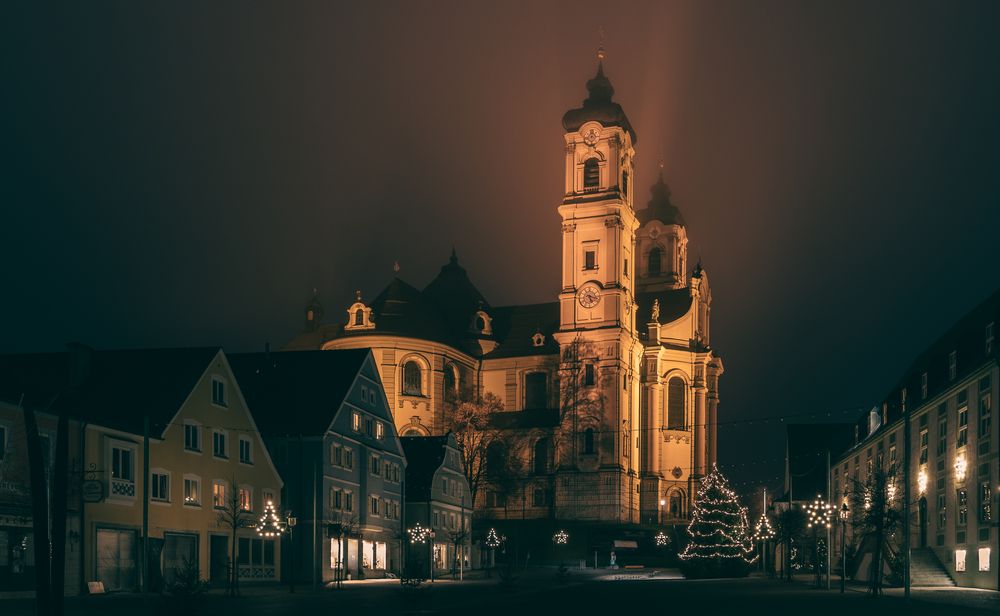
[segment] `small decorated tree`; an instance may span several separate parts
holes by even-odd
[[[735,577],[748,575],[751,564],[756,561],[747,521],[747,510],[739,504],[737,496],[729,487],[726,479],[713,464],[712,472],[704,478],[693,506],[691,520],[687,529],[690,541],[680,555],[682,572],[689,578]]]

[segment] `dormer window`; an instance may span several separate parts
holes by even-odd
[[[361,294],[359,290],[356,293],[356,302],[348,308],[348,319],[344,331],[370,330],[375,328],[375,324],[372,316],[372,312],[371,308],[361,301]]]
[[[492,319],[484,310],[480,309],[474,313],[470,322],[470,328],[473,333],[485,335],[492,335]]]
[[[600,172],[598,158],[589,158],[584,164],[584,189],[592,189],[599,188],[600,184]]]
[[[532,337],[532,342],[533,346],[538,347],[543,346],[545,341],[545,337],[540,331],[536,331],[536,333]]]

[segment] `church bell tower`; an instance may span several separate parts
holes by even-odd
[[[560,330],[554,335],[561,349],[560,382],[566,385],[560,393],[564,430],[577,433],[590,428],[601,436],[596,454],[596,471],[602,475],[600,485],[614,485],[613,505],[618,511],[602,511],[599,516],[635,522],[639,505],[633,482],[637,473],[638,377],[641,348],[635,328],[635,236],[639,223],[633,208],[633,163],[636,134],[621,106],[612,100],[614,89],[603,71],[604,50],[600,50],[596,75],[587,82],[588,95],[580,108],[569,110],[563,117],[565,148],[565,192],[558,210],[562,221],[562,258],[560,304]],[[561,466],[580,470],[581,456],[574,445],[568,452],[561,452]]]

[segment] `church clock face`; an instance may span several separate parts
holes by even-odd
[[[599,289],[594,284],[583,286],[578,293],[578,300],[581,306],[588,309],[596,306],[600,301],[601,297]]]
[[[597,128],[590,128],[584,133],[583,138],[584,141],[587,145],[592,146],[594,145],[599,141],[600,133]]]

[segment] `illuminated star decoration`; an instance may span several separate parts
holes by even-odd
[[[499,547],[501,539],[494,528],[491,528],[488,533],[485,542],[486,546],[492,549]]]
[[[417,523],[414,527],[409,529],[408,531],[411,543],[422,544],[426,542],[430,535],[430,531],[422,526],[421,524]]]
[[[553,536],[553,542],[559,545],[564,545],[568,543],[569,535],[566,531],[562,530],[558,530]]]
[[[808,528],[819,527],[831,528],[831,523],[833,507],[832,505],[823,501],[818,495],[815,500],[806,506],[808,517]]]
[[[679,556],[683,560],[693,560],[697,559],[708,562],[730,560],[741,560],[748,564],[755,562],[757,558],[753,553],[754,549],[749,533],[746,508],[741,506],[736,495],[729,487],[726,479],[714,464],[712,470],[703,480],[692,509],[692,515],[687,530],[691,540]]]
[[[256,527],[258,534],[263,537],[271,538],[279,536],[283,533],[284,529],[278,516],[273,502],[269,500],[266,504],[264,512],[259,522]]]
[[[669,537],[661,530],[654,538],[657,547],[662,547],[668,545],[669,541]]]

